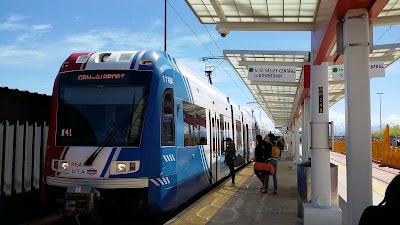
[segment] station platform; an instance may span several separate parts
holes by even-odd
[[[255,176],[253,168],[254,162],[250,163],[240,170],[236,172],[236,187],[229,187],[232,178],[229,178],[211,192],[204,196],[196,202],[166,223],[164,224],[179,225],[186,225],[190,224],[197,225],[208,224],[206,225],[221,224],[243,225],[248,224],[256,225],[259,224],[269,224],[292,225],[298,225],[302,224],[302,219],[297,216],[298,211],[297,204],[297,171],[291,170],[292,158],[287,151],[283,151],[281,159],[278,162],[278,186],[277,195],[272,195],[273,187],[273,180],[271,176],[270,180],[268,194],[262,193],[258,186],[262,184],[259,179]]]
[[[268,194],[262,193],[258,187],[261,183],[254,173],[253,167],[254,163],[250,163],[236,172],[236,187],[228,187],[232,179],[229,178],[211,192],[204,196],[170,220],[164,224],[173,225],[212,225],[221,224],[244,225],[270,224],[291,225],[299,225],[303,224],[303,218],[298,217],[297,170],[292,170],[293,157],[287,151],[283,151],[281,159],[278,162],[278,188],[277,195],[272,194],[273,181],[270,177]],[[342,224],[347,225],[347,210],[346,160],[346,156],[339,153],[331,152],[331,162],[338,165],[338,182],[339,206],[342,211]],[[395,175],[399,173],[399,170],[386,167],[380,167],[378,163],[373,163],[373,204],[376,205],[382,200],[387,186]]]

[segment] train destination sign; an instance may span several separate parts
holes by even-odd
[[[108,73],[100,74],[102,73],[94,75],[89,74],[89,75],[86,74],[78,75],[77,79],[80,80],[91,80],[108,79],[120,79],[124,78],[125,74],[119,73],[114,74]]]
[[[373,62],[370,62],[370,67],[369,74],[370,78],[379,77],[385,77],[385,73],[384,62],[382,61],[377,61]],[[332,68],[332,73],[331,73],[333,82],[334,81],[337,80],[344,80],[344,65],[343,64],[339,65],[333,65]]]
[[[249,65],[248,68],[248,78],[249,80],[260,81],[269,81],[290,82],[295,82],[296,80],[296,66],[279,66],[257,65]]]

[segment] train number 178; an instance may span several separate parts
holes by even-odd
[[[173,84],[174,82],[172,77],[166,76],[162,76],[163,82],[170,84]]]

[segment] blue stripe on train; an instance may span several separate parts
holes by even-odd
[[[106,173],[108,169],[114,155],[116,151],[116,148],[113,148],[110,155],[109,156],[106,163],[100,176],[100,177],[104,177],[104,176]]]

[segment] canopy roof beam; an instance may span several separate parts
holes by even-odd
[[[216,29],[219,31],[223,30],[234,31],[312,31],[314,27],[314,23],[312,22],[216,22]]]

